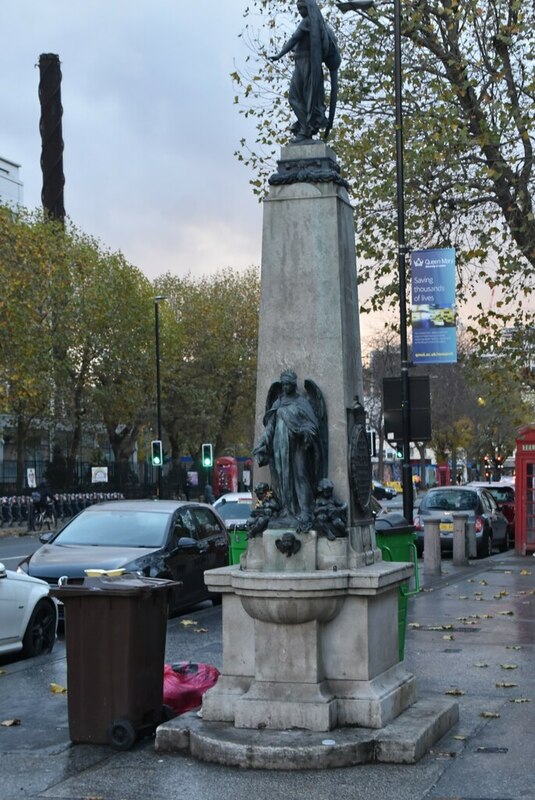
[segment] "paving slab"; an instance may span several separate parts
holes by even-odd
[[[91,797],[114,800],[162,800],[187,795],[189,800],[291,800],[298,798],[314,800],[443,800],[535,800],[535,784],[532,767],[535,745],[535,559],[507,553],[476,562],[468,568],[455,569],[448,559],[443,562],[445,574],[426,585],[428,590],[409,600],[409,622],[421,625],[407,629],[406,666],[417,677],[419,696],[456,701],[459,706],[459,722],[415,764],[368,764],[319,770],[257,770],[206,763],[183,754],[157,752],[153,737],[141,741],[124,754],[110,748],[69,744],[66,696],[50,694],[50,682],[64,682],[66,673],[63,642],[59,641],[52,654],[36,659],[0,662],[6,674],[0,678],[0,722],[16,713],[23,722],[19,728],[0,728],[0,800],[86,800]],[[221,666],[221,610],[205,604],[169,622],[166,661],[197,660]],[[458,618],[482,612],[493,617],[473,620],[478,624],[465,626]],[[497,681],[519,684],[512,688],[496,688]],[[477,600],[479,590],[491,596],[489,600]],[[500,664],[517,664],[516,670],[503,670]],[[441,630],[444,624],[452,624],[461,631]],[[465,692],[461,695],[445,695],[451,688]],[[496,601],[493,596],[501,590],[509,592]],[[484,712],[495,713],[499,717],[481,717]],[[479,632],[462,632],[477,627]],[[514,703],[523,698],[531,702]]]

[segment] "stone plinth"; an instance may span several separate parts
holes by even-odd
[[[348,438],[346,410],[351,407],[355,396],[363,397],[355,255],[355,240],[353,211],[345,188],[333,179],[315,183],[303,182],[272,186],[264,206],[255,442],[262,434],[266,400],[270,385],[277,380],[283,367],[297,371],[300,391],[305,379],[310,378],[320,387],[326,400],[329,429],[329,463],[328,476],[334,483],[337,496],[345,502],[349,501],[347,469],[347,446]],[[330,159],[335,163],[335,154],[323,142],[282,147],[281,162]],[[255,468],[255,481],[270,481],[268,469]]]
[[[379,562],[359,570],[317,570],[313,572],[261,572],[229,567],[206,572],[206,582],[211,591],[223,593],[223,660],[222,679],[203,698],[203,719],[224,720],[245,728],[328,730],[341,725],[354,725],[380,729],[415,701],[415,679],[398,661],[398,587],[411,576],[412,565]]]

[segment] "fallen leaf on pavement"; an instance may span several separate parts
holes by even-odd
[[[491,718],[495,719],[500,718],[500,714],[496,713],[497,712],[483,711],[485,712],[481,712],[480,716],[484,718]]]
[[[442,637],[445,640],[454,640],[455,636],[451,634],[447,634]]]
[[[532,701],[528,698],[514,698],[509,700],[511,701],[510,702],[517,704],[528,703]]]
[[[456,740],[463,741],[467,740],[467,736],[463,735],[456,735],[452,737]]]
[[[489,614],[483,614],[482,617],[484,619],[492,619],[493,617],[493,615]]]
[[[452,688],[454,689],[447,690],[444,695],[459,696],[463,696],[465,695],[465,691],[457,688]]]
[[[19,719],[8,719],[10,720],[5,720],[1,722],[0,723],[1,726],[8,727],[12,727],[21,725],[21,720]]]
[[[459,599],[464,600],[468,600],[469,598],[469,597],[465,595],[461,595],[460,597],[459,595]]]
[[[184,619],[186,620],[181,620],[180,624],[185,627],[192,626],[194,626],[198,624],[197,621],[188,619]]]
[[[486,663],[475,663],[474,666],[478,668],[487,668],[488,666],[488,664]]]
[[[488,581],[484,579],[483,579],[479,581],[480,585],[488,585]]]
[[[62,694],[67,692],[67,688],[60,685],[56,683],[51,683],[50,686],[51,693]]]
[[[522,646],[520,645],[506,645],[506,649],[514,650],[517,651],[522,649]]]
[[[514,670],[518,668],[518,665],[514,664],[500,664],[500,667],[505,670]]]
[[[524,576],[533,574],[530,571],[526,569],[522,569],[520,572],[520,575]]]
[[[497,613],[501,614],[499,615],[509,616],[513,616],[515,612],[511,611],[501,611]]]
[[[496,684],[496,688],[517,688],[519,684],[514,683],[500,682]]]
[[[413,623],[409,623],[409,628],[414,628],[416,629],[421,627],[421,624],[417,622],[411,622]]]
[[[196,628],[194,631],[194,633],[207,633],[208,631],[208,629],[206,628]]]
[[[457,754],[453,751],[433,751],[432,749],[431,753],[437,757],[446,758],[455,758]]]
[[[4,676],[4,675],[8,674],[6,670],[0,669],[0,676]]]

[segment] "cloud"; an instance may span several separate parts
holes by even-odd
[[[226,266],[243,267],[260,261],[261,233],[261,209],[249,188],[250,173],[232,156],[248,124],[235,110],[230,76],[236,58],[243,58],[240,34],[245,0],[193,0],[90,0],[18,0],[2,9],[4,34],[0,58],[0,91],[3,113],[0,155],[21,164],[25,205],[39,206],[41,188],[38,85],[39,73],[35,66],[41,53],[57,53],[61,59],[66,210],[76,225],[114,249],[119,249],[151,278],[165,271],[204,273]]]

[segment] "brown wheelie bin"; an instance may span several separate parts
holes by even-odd
[[[63,601],[65,613],[69,734],[73,743],[110,744],[118,749],[129,749],[139,736],[152,733],[157,725],[168,718],[162,702],[163,690],[163,671],[167,624],[169,591],[181,584],[171,581],[126,574],[115,577],[86,577],[82,583],[66,583],[51,590],[51,595]]]

